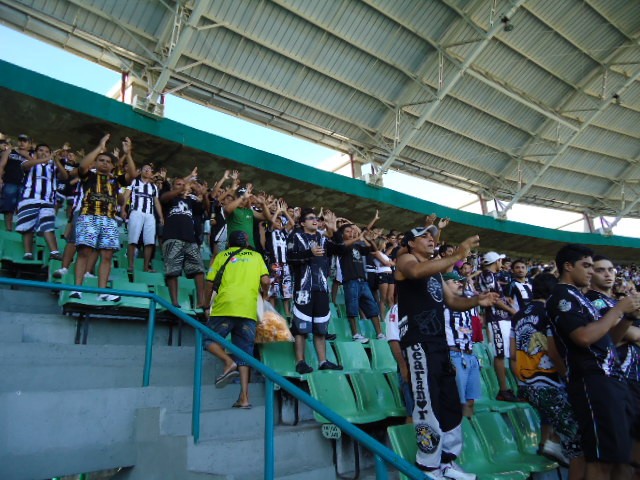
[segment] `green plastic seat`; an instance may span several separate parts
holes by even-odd
[[[352,341],[344,342],[335,341],[334,344],[338,358],[346,371],[370,371],[371,367],[370,362],[364,347],[361,343]]]
[[[529,406],[528,408],[520,408],[512,410],[508,412],[508,417],[516,433],[515,437],[517,440],[520,451],[533,454],[537,453],[540,442],[541,434],[541,430],[540,419],[536,411],[533,407]]]
[[[387,417],[406,417],[406,409],[397,405],[390,387],[383,373],[379,372],[360,372],[348,374],[355,393],[357,404],[360,410],[367,412],[381,412]]]
[[[316,399],[343,417],[348,421],[354,424],[362,424],[371,423],[382,420],[387,417],[382,412],[364,412],[359,409],[355,400],[353,391],[349,383],[346,375],[333,371],[317,371],[307,375],[307,379],[311,395]],[[331,422],[314,411],[314,416],[319,423],[329,423]]]
[[[397,364],[387,340],[380,340],[372,339],[369,343],[372,357],[371,360],[371,365],[372,369],[381,372],[393,372],[397,371]]]
[[[309,335],[306,340],[305,353],[305,361],[315,370],[317,370],[319,366],[319,359],[316,352],[314,343],[312,335]],[[338,365],[339,361],[330,342],[325,342],[325,355],[327,360]]]
[[[352,339],[351,331],[347,320],[341,317],[331,315],[332,317],[329,322],[329,333],[337,334],[337,341],[351,341]]]
[[[372,321],[368,319],[361,319],[357,321],[358,325],[359,331],[364,337],[371,339],[376,339],[377,335]]]
[[[2,242],[1,259],[3,262],[7,262],[18,265],[27,266],[37,266],[43,264],[44,248],[34,245],[33,250],[33,260],[24,260],[23,257],[25,253],[22,239],[20,235],[17,239],[14,237],[3,238]],[[14,232],[5,232],[9,234]]]
[[[161,273],[146,272],[137,270],[134,270],[134,281],[137,283],[142,283],[147,285],[155,290],[155,286],[164,284],[164,275]]]
[[[194,310],[190,294],[190,291],[178,287],[178,303],[182,311],[188,315],[194,316],[196,312]],[[156,294],[157,295],[165,300],[171,305],[172,302],[168,287],[165,285],[156,285],[153,289]]]
[[[490,359],[489,354],[484,343],[478,342],[473,345],[473,351],[474,355],[478,358],[479,362],[481,368],[485,369],[486,368],[493,368],[492,362]]]
[[[67,305],[76,305],[86,307],[90,306],[97,307],[113,307],[118,303],[101,301],[96,298],[98,294],[83,292],[81,299],[74,298],[70,298],[71,291],[63,290],[65,291],[60,291],[58,304],[63,307]],[[87,287],[98,287],[98,278],[84,278],[82,286]],[[67,283],[70,285],[74,284],[73,272],[68,272],[63,279],[63,283]]]
[[[463,418],[462,426],[463,438],[463,449],[457,461],[464,470],[477,475],[478,480],[525,480],[530,475],[506,464],[495,464],[490,462],[486,452],[481,441],[470,422],[468,418]]]
[[[119,303],[119,308],[125,308],[133,310],[139,310],[148,311],[150,304],[150,300],[146,298],[136,297],[122,296],[121,300]],[[122,279],[114,279],[112,282],[112,288],[116,290],[120,290],[145,293],[149,293],[149,288],[146,284],[129,282]]]
[[[301,378],[301,376],[296,372],[295,347],[293,342],[274,342],[259,345],[259,350],[262,362],[267,366],[275,371],[284,377]]]
[[[518,444],[511,430],[503,418],[501,413],[495,412],[478,412],[472,417],[471,421],[487,452],[492,462],[497,464],[513,466],[516,470],[526,472],[543,472],[553,470],[558,468],[558,464],[541,456],[534,454],[522,452],[518,449]]]
[[[110,272],[109,279],[113,281],[114,280],[119,280],[129,282],[129,276],[127,271],[125,268],[113,267],[112,267]]]
[[[402,424],[404,425],[391,426],[387,428],[387,432],[391,446],[393,451],[405,460],[411,463],[415,462],[417,450],[417,446],[415,429],[413,424]],[[404,474],[400,473],[400,479],[405,480],[409,479]]]
[[[403,395],[400,389],[398,374],[397,372],[391,372],[384,375],[389,384],[391,389],[391,391],[397,406],[400,408],[404,409],[405,415],[409,416],[411,414],[407,413]]]
[[[517,408],[518,404],[511,402],[499,401],[495,399],[497,392],[497,379],[492,368],[488,369],[481,369],[481,381],[482,397],[474,402],[474,409],[476,412],[489,411],[505,412]]]

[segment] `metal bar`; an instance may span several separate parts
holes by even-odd
[[[201,397],[202,364],[202,339],[203,341],[202,333],[199,329],[195,329],[195,340],[194,379],[193,397],[192,414],[192,434],[194,439],[194,443],[198,444],[200,432],[200,419]]]
[[[74,290],[92,293],[107,293],[152,299],[173,314],[195,329],[196,340],[200,345],[203,337],[211,338],[236,357],[265,376],[265,381],[270,380],[277,384],[295,398],[304,403],[334,424],[349,436],[386,462],[410,478],[416,480],[425,478],[424,472],[398,455],[329,408],[315,399],[282,376],[201,323],[174,306],[168,301],[152,293],[128,291],[43,282],[0,277],[0,285],[20,286],[52,290]],[[201,365],[202,353],[201,348],[196,348],[196,356],[201,359],[196,364],[196,369],[201,375]],[[194,379],[200,394],[200,380],[195,378],[194,372]],[[196,389],[194,381],[194,399]],[[199,420],[199,402],[197,411]],[[198,430],[192,433],[199,434]]]
[[[274,395],[274,384],[272,380],[266,377],[265,382],[265,427],[264,450],[264,480],[273,480],[275,473],[274,424],[274,412],[275,408]]]
[[[153,339],[155,332],[156,310],[156,302],[152,299],[150,303],[148,319],[147,335],[145,353],[145,359],[143,375],[143,387],[149,387],[152,358]]]
[[[375,455],[375,463],[376,479],[379,480],[387,480],[388,478],[388,473],[387,471],[385,462],[377,455]]]

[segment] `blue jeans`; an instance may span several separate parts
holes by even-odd
[[[348,280],[343,285],[346,307],[347,317],[358,318],[361,308],[364,313],[366,318],[371,318],[380,315],[379,307],[373,296],[366,280],[362,279]]]

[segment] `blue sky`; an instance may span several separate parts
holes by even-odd
[[[165,116],[179,122],[286,158],[317,167],[328,159],[336,156],[337,152],[312,143],[173,96],[169,96],[166,103]],[[104,94],[120,81],[120,74],[23,34],[0,25],[0,59],[98,93]],[[472,203],[475,197],[469,193],[412,177],[390,170],[384,179],[385,187],[428,200],[475,213],[480,213],[479,202]],[[508,214],[510,220],[552,228],[556,228],[581,218],[580,214],[517,204]],[[640,219],[623,219],[614,230],[615,234],[640,237]],[[579,221],[562,230],[583,231],[583,223]]]

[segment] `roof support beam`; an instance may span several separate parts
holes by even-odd
[[[637,195],[633,202],[629,203],[623,210],[619,212],[615,219],[610,223],[609,228],[612,229],[618,224],[620,220],[630,213],[640,202],[640,195]]]
[[[200,0],[197,1],[185,25],[181,26],[177,39],[173,39],[172,43],[172,47],[164,64],[161,72],[154,84],[151,88],[148,97],[150,103],[157,103],[158,99],[163,92],[171,75],[179,60],[189,43],[194,33],[196,33],[198,24],[204,12],[210,9],[211,0]],[[175,28],[182,20],[183,8],[180,4],[176,4],[176,21]]]
[[[565,142],[560,147],[553,157],[546,162],[534,178],[527,182],[525,186],[521,189],[505,207],[503,214],[513,207],[540,179],[544,174],[555,162],[576,140],[602,113],[614,100],[612,96],[604,100],[589,118],[581,125],[579,130],[573,132]],[[619,96],[628,88],[640,78],[640,69],[633,76],[628,79],[620,89],[616,92]]]
[[[381,177],[384,173],[393,163],[398,156],[417,134],[425,123],[431,119],[442,102],[478,57],[490,43],[492,38],[502,29],[502,24],[497,24],[486,33],[484,38],[482,39],[453,76],[437,93],[435,98],[415,122],[409,131],[393,150],[390,155],[384,163],[376,177]],[[505,14],[509,18],[513,13],[527,0],[517,0]]]

